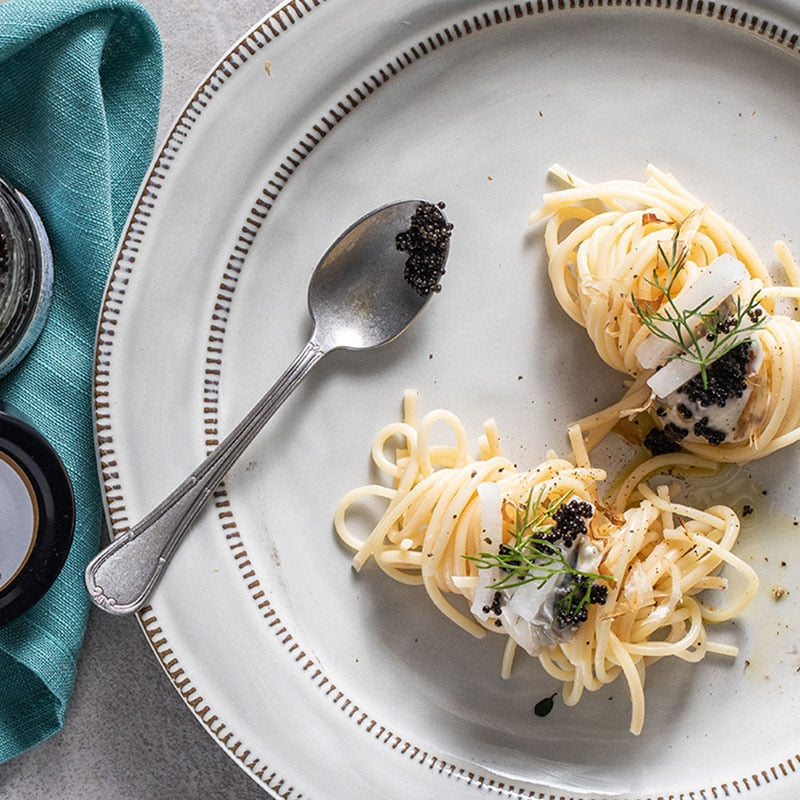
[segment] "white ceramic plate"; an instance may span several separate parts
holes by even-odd
[[[373,568],[355,576],[331,529],[333,507],[343,492],[371,478],[368,450],[372,433],[399,414],[403,389],[420,388],[423,409],[446,406],[463,417],[475,441],[483,417],[497,417],[508,454],[522,465],[536,464],[550,446],[565,452],[565,423],[619,396],[622,378],[602,366],[581,331],[555,305],[546,278],[539,230],[527,231],[526,218],[548,186],[547,167],[557,161],[588,179],[642,178],[648,160],[669,171],[745,230],[770,264],[772,241],[784,237],[799,255],[797,198],[800,181],[800,4],[674,0],[546,0],[515,4],[456,1],[297,0],[280,8],[239,42],[192,98],[154,163],[122,239],[98,325],[95,410],[100,469],[111,527],[118,533],[145,513],[197,463],[281,372],[309,336],[305,297],[309,273],[332,240],[358,216],[383,203],[412,196],[444,201],[455,228],[445,288],[407,335],[381,351],[335,354],[321,364],[255,442],[183,545],[140,620],[153,649],[194,714],[253,778],[283,798],[703,798],[800,796],[800,567],[789,516],[800,509],[794,493],[800,449],[782,452],[754,468],[779,510],[771,523],[764,507],[748,521],[738,551],[758,566],[764,589],[743,620],[723,633],[743,648],[738,660],[710,658],[698,666],[661,662],[648,672],[646,729],[638,739],[628,734],[628,695],[622,682],[542,719],[531,712],[536,701],[558,689],[533,660],[520,659],[509,682],[499,679],[500,640],[476,641],[442,618],[418,588],[399,586]],[[779,604],[770,592],[778,584],[790,590]]]

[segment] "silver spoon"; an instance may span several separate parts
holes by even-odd
[[[143,606],[185,533],[240,455],[314,365],[335,348],[355,350],[378,347],[398,337],[422,309],[437,286],[449,249],[450,226],[437,206],[416,200],[393,203],[375,210],[355,223],[331,246],[314,271],[308,289],[308,306],[315,325],[309,342],[262,399],[187,479],[136,525],[119,536],[86,566],[85,583],[94,604],[115,615],[131,614]]]

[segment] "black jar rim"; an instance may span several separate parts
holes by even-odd
[[[0,593],[0,626],[7,624],[28,610],[46,593],[62,570],[73,540],[76,512],[73,488],[66,469],[53,447],[32,425],[5,411],[0,407],[0,451],[13,461],[27,477],[33,489],[38,507],[38,528],[31,552],[16,576]]]

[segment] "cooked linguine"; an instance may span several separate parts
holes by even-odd
[[[753,598],[759,584],[754,570],[731,552],[739,531],[739,519],[730,508],[720,505],[702,509],[677,501],[676,488],[662,475],[671,468],[711,466],[691,454],[672,454],[651,459],[633,470],[610,496],[600,495],[606,472],[591,466],[579,427],[570,430],[573,458],[559,458],[552,452],[535,468],[519,472],[503,454],[496,425],[491,419],[485,423],[477,457],[470,456],[464,424],[450,411],[435,410],[419,418],[416,392],[405,393],[403,421],[387,425],[373,438],[372,457],[387,482],[354,489],[342,498],[335,512],[335,528],[342,541],[355,551],[353,566],[359,571],[371,560],[396,581],[422,585],[433,603],[447,618],[478,638],[490,632],[508,637],[501,673],[507,678],[518,647],[538,658],[545,671],[562,682],[564,702],[574,706],[585,691],[594,691],[622,676],[627,681],[632,707],[630,730],[636,735],[642,731],[645,710],[644,691],[646,666],[669,655],[695,663],[711,651],[735,657],[737,650],[709,639],[708,626],[736,617]],[[352,532],[347,515],[359,502],[376,497],[385,501],[386,508],[366,538]],[[725,597],[724,607],[703,600],[703,590],[719,590]],[[433,426],[449,431],[446,444],[433,440]]]
[[[549,275],[557,300],[570,317],[584,327],[603,361],[634,378],[625,397],[611,408],[580,421],[590,450],[620,419],[648,409],[661,433],[661,442],[722,462],[743,462],[762,457],[800,439],[800,405],[794,400],[800,391],[800,323],[795,319],[800,291],[800,270],[782,241],[774,246],[786,276],[786,285],[776,285],[749,240],[726,219],[685,190],[672,176],[650,165],[645,182],[619,180],[591,184],[556,166],[550,171],[568,187],[545,195],[542,206],[529,217],[532,224],[547,219],[544,237],[549,260]]]

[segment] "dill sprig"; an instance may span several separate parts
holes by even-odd
[[[641,302],[632,293],[632,303],[641,321],[652,334],[673,344],[679,351],[666,357],[670,360],[677,359],[698,365],[704,390],[708,388],[708,367],[746,340],[743,336],[763,327],[765,314],[759,304],[759,291],[755,292],[745,304],[740,297],[711,310],[705,310],[711,300],[710,296],[695,307],[681,310],[675,302],[673,290],[677,279],[684,268],[689,249],[679,240],[682,226],[678,224],[669,253],[660,242],[652,279],[645,279],[666,301],[658,308]],[[663,261],[666,269],[665,278],[659,277],[659,259]]]
[[[498,591],[516,588],[533,582],[539,589],[554,578],[562,581],[555,604],[554,624],[572,624],[586,618],[586,610],[591,602],[604,602],[606,593],[605,587],[595,587],[595,580],[614,580],[612,576],[578,570],[570,564],[557,542],[563,536],[558,532],[558,509],[569,508],[568,501],[572,494],[571,490],[543,505],[543,488],[534,500],[532,488],[526,503],[516,509],[514,542],[500,544],[497,553],[483,552],[475,556],[464,556],[482,569],[499,568],[504,577],[487,587]],[[563,535],[565,542],[571,543],[574,536],[568,532]],[[571,502],[592,508],[588,505],[576,500]]]

